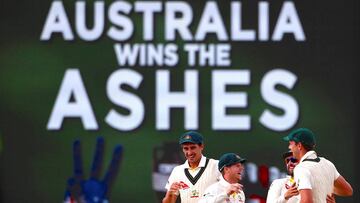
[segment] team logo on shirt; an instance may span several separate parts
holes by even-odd
[[[199,196],[199,192],[197,190],[193,190],[192,189],[190,198],[198,198]]]

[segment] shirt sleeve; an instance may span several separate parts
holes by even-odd
[[[334,164],[328,160],[326,160],[334,169],[334,182],[340,175],[340,174],[337,170]]]
[[[172,183],[175,182],[177,168],[179,167],[175,167],[172,171],[165,186],[165,189],[168,190],[169,190]]]
[[[335,179],[334,179],[335,181],[338,177],[339,179],[340,174],[336,169],[335,167],[336,172],[335,173]]]
[[[281,181],[284,179],[278,179],[273,181],[268,191],[266,202],[269,203],[286,203],[287,201],[281,193],[283,187],[284,181]]]
[[[309,170],[305,168],[295,168],[294,175],[295,173],[295,180],[298,187],[298,190],[305,189],[312,189],[312,178],[311,174]]]

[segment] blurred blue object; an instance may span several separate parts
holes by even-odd
[[[90,177],[87,181],[84,178],[82,164],[81,148],[81,144],[79,140],[74,141],[73,148],[73,156],[74,172],[73,176],[68,179],[64,202],[67,203],[108,203],[110,192],[111,187],[119,171],[120,163],[122,159],[123,149],[122,145],[117,145],[114,150],[111,163],[102,181],[100,178],[104,153],[104,139],[100,136],[97,141]]]

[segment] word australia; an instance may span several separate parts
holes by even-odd
[[[40,41],[46,41],[52,38],[61,36],[63,40],[69,41],[79,39],[86,41],[94,41],[104,36],[115,41],[124,41],[131,40],[135,32],[137,37],[145,41],[160,40],[171,41],[179,39],[186,41],[203,41],[210,35],[215,37],[219,41],[279,41],[283,40],[286,34],[296,41],[305,41],[306,38],[302,24],[294,2],[290,1],[286,1],[281,4],[279,9],[272,8],[269,1],[259,1],[254,12],[247,11],[248,15],[243,15],[248,6],[244,3],[240,1],[227,1],[219,3],[215,1],[206,1],[203,6],[199,7],[195,10],[189,2],[181,1],[170,1],[166,2],[158,1],[137,1],[133,2],[123,1],[114,1],[108,5],[103,1],[85,2],[87,1],[76,1],[72,8],[65,8],[63,1],[53,1],[49,9],[40,37]],[[196,18],[193,16],[201,16]],[[272,21],[274,25],[270,25]]]

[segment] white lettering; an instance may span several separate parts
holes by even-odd
[[[288,2],[284,2],[284,3],[277,21],[272,38],[275,41],[279,41],[283,39],[283,35],[286,33],[293,33],[296,40],[299,41],[305,41],[305,35],[299,18],[294,4],[293,2],[287,1]]]
[[[40,39],[41,40],[45,41],[50,39],[52,34],[55,33],[61,33],[63,36],[64,40],[73,40],[74,38],[69,21],[66,14],[62,1],[53,1],[44,25],[43,31],[42,31]]]
[[[75,18],[76,22],[75,23],[77,32],[80,38],[86,41],[93,41],[97,39],[102,35],[104,28],[104,2],[97,1],[95,2],[94,15],[94,25],[92,29],[93,30],[87,29],[86,24],[86,12],[85,1],[77,1],[76,4],[76,13]]]
[[[192,70],[186,70],[184,80],[184,92],[170,92],[170,72],[167,70],[158,70],[156,73],[156,127],[157,130],[168,130],[170,127],[170,108],[184,108],[185,114],[184,119],[185,129],[198,129],[198,71]]]
[[[134,129],[138,127],[142,122],[144,118],[144,105],[142,101],[139,97],[125,91],[120,87],[123,85],[128,85],[133,88],[138,88],[142,82],[143,78],[139,73],[130,69],[119,69],[111,74],[108,80],[106,89],[108,98],[115,104],[121,107],[128,109],[130,113],[127,115],[123,115],[119,113],[113,109],[110,110],[105,119],[106,123],[112,127],[118,130],[125,131],[129,131]]]
[[[88,130],[98,130],[98,125],[92,109],[91,104],[89,99],[79,71],[78,69],[68,69],[65,73],[60,89],[58,94],[52,111],[47,125],[47,130],[58,130],[61,128],[64,118],[69,117],[75,118],[79,117],[81,120],[85,129]],[[74,101],[69,101],[71,100],[71,96],[73,96]]]
[[[284,111],[284,115],[277,115],[273,113],[268,109],[263,112],[261,116],[259,121],[266,127],[272,130],[279,131],[284,131],[289,129],[293,127],[296,123],[298,119],[299,113],[299,108],[298,104],[295,99],[287,94],[283,93],[276,89],[276,86],[281,85],[285,86],[289,89],[292,89],[296,82],[298,78],[294,74],[286,70],[280,69],[276,69],[268,72],[263,78],[261,84],[261,94],[263,98],[267,103]]]
[[[249,130],[251,127],[250,116],[246,115],[226,115],[226,108],[247,108],[247,94],[243,92],[239,93],[234,93],[226,92],[226,85],[250,85],[250,72],[247,70],[214,70],[212,73],[212,128],[215,130]]]

